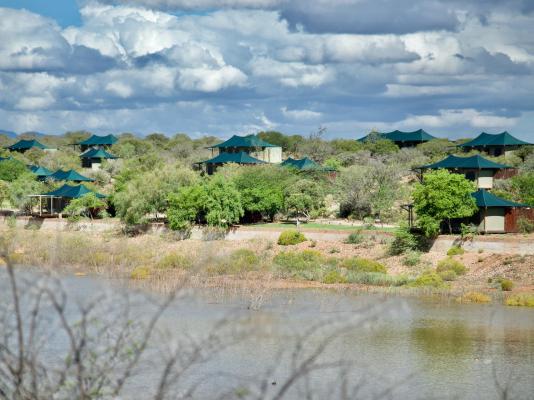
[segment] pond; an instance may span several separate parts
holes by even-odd
[[[289,376],[295,375],[295,359],[297,366],[326,342],[317,359],[318,368],[297,379],[299,383],[280,398],[302,398],[307,390],[317,398],[378,398],[421,399],[434,398],[501,399],[505,390],[511,398],[534,398],[534,310],[493,305],[461,305],[451,301],[409,297],[387,297],[356,292],[307,289],[273,291],[265,294],[260,307],[250,307],[250,300],[241,293],[223,293],[217,289],[192,290],[173,302],[163,315],[158,326],[159,332],[149,353],[151,368],[139,368],[134,382],[129,385],[126,398],[143,399],[155,389],[166,354],[164,349],[172,342],[175,347],[185,344],[180,338],[186,337],[200,340],[214,330],[226,339],[216,343],[221,347],[208,358],[183,374],[180,385],[189,386],[196,382],[202,382],[193,398],[219,398],[224,392],[246,399],[250,386],[258,387],[265,380],[264,398],[274,398]],[[133,293],[134,307],[140,318],[149,318],[151,307],[145,295],[117,284],[86,277],[65,277],[60,280],[70,296],[82,303],[106,288],[114,292],[125,290]],[[58,349],[67,344],[60,337],[48,344]],[[344,393],[346,384],[354,391]]]

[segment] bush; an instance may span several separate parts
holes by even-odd
[[[500,283],[502,292],[503,291],[511,291],[513,287],[513,283],[511,280],[507,279],[502,279]]]
[[[403,265],[408,266],[415,266],[419,264],[421,255],[419,251],[409,250],[403,260]]]
[[[438,273],[443,280],[446,281],[453,281],[457,279],[458,275],[452,270],[446,270],[444,271],[438,272]]]
[[[282,272],[287,273],[295,277],[299,277],[310,280],[316,280],[321,274],[321,269],[324,264],[326,264],[326,261],[319,251],[312,250],[305,250],[301,252],[294,252],[290,251],[277,254],[272,261],[282,268]]]
[[[522,294],[515,294],[510,296],[506,299],[505,304],[509,306],[519,306],[534,307],[534,294],[520,293]]]
[[[517,226],[520,233],[526,234],[534,232],[534,222],[531,221],[526,218],[522,217],[519,217],[517,221]]]
[[[164,269],[187,269],[191,268],[192,264],[191,260],[180,254],[173,252],[167,254],[162,258],[160,260],[157,265],[157,268]]]
[[[248,249],[238,249],[231,253],[227,258],[223,258],[213,265],[209,266],[207,270],[210,274],[227,275],[235,275],[245,273],[253,270],[259,265],[259,259],[253,251]]]
[[[322,282],[327,284],[346,283],[347,283],[347,278],[340,273],[339,271],[335,270],[330,270],[330,271],[326,273],[323,277]]]
[[[350,244],[358,244],[362,242],[363,241],[363,237],[361,233],[359,231],[355,231],[355,232],[350,233],[345,241],[345,243]]]
[[[149,268],[145,266],[138,266],[131,272],[130,277],[131,279],[140,280],[146,279],[150,277],[151,272],[150,268]]]
[[[283,232],[282,232],[279,237],[278,242],[279,245],[287,246],[288,245],[295,245],[303,242],[306,241],[306,237],[300,232],[296,230],[287,230]]]
[[[347,276],[348,282],[353,283],[376,286],[402,286],[408,284],[410,280],[407,276],[403,275],[388,275],[384,273],[374,272],[360,272],[348,271]]]
[[[439,260],[436,270],[438,273],[450,270],[455,272],[457,276],[458,275],[462,275],[466,273],[467,269],[462,263],[452,258],[449,257],[440,261]]]
[[[444,287],[444,282],[440,275],[433,271],[429,270],[419,275],[414,281],[409,284],[409,286],[414,287],[430,287],[439,288]]]
[[[357,257],[353,257],[351,258],[347,258],[342,260],[340,267],[344,268],[351,271],[364,272],[376,272],[385,274],[387,271],[386,267],[382,264],[374,260]]]
[[[490,303],[491,301],[491,297],[483,293],[477,292],[468,292],[456,298],[456,302],[461,303],[479,303],[481,304],[486,303]]]
[[[458,246],[453,246],[447,251],[447,255],[449,256],[462,255],[466,252],[465,251],[462,247]]]
[[[394,239],[391,243],[388,252],[391,255],[399,255],[411,250],[416,250],[418,247],[418,240],[416,236],[412,233],[410,231],[409,227],[403,226],[396,230]]]
[[[225,238],[228,231],[227,229],[223,227],[211,226],[206,226],[202,231],[202,240],[205,241],[223,240]]]

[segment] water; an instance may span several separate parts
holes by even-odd
[[[291,356],[299,337],[313,326],[321,327],[303,342],[299,360],[306,359],[324,339],[338,328],[344,330],[328,339],[329,345],[318,358],[320,364],[345,360],[352,363],[342,376],[340,368],[321,369],[310,373],[308,379],[301,379],[295,389],[287,393],[283,398],[302,398],[307,387],[319,398],[339,398],[343,376],[350,385],[358,386],[357,397],[370,398],[390,389],[384,398],[415,399],[439,398],[482,399],[502,399],[498,386],[509,388],[510,398],[534,399],[534,309],[514,308],[497,305],[464,305],[427,299],[393,297],[324,290],[283,290],[270,293],[259,310],[252,310],[247,296],[222,294],[214,289],[195,291],[175,301],[163,315],[153,348],[184,345],[184,333],[199,341],[208,334],[216,323],[224,321],[222,327],[217,328],[225,340],[237,339],[201,365],[196,365],[184,374],[178,386],[186,387],[200,380],[204,381],[195,398],[214,398],[226,391],[243,394],[240,388],[254,386],[263,379],[267,380],[266,398],[273,397],[292,373]],[[166,353],[155,349],[148,352],[153,368],[143,368],[128,389],[127,398],[143,399],[154,390]],[[83,277],[69,277],[61,279],[69,294],[82,303],[111,283]],[[151,307],[142,294],[134,294],[135,310],[142,319],[150,314]],[[58,348],[67,343],[58,339],[49,344]]]

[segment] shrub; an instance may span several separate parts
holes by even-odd
[[[150,277],[151,272],[149,267],[143,266],[138,266],[131,272],[130,277],[131,279],[140,280],[146,279]]]
[[[192,264],[191,260],[182,255],[175,252],[172,252],[167,254],[162,258],[159,261],[156,266],[161,269],[187,269],[191,268]]]
[[[345,243],[350,244],[358,244],[362,242],[363,241],[363,237],[361,233],[362,232],[356,231],[349,234],[345,241]]]
[[[436,272],[441,272],[449,270],[455,271],[456,275],[461,275],[465,274],[467,270],[465,266],[460,262],[452,258],[448,257],[438,262],[437,269],[436,267]]]
[[[326,273],[323,277],[322,282],[327,284],[346,283],[347,283],[347,278],[340,273],[339,271],[335,270],[330,270],[330,271]]]
[[[387,271],[386,267],[382,264],[374,260],[357,257],[350,258],[343,259],[340,265],[341,267],[351,271],[364,272],[376,272],[385,274]]]
[[[457,273],[452,270],[446,270],[438,273],[441,278],[445,281],[453,281],[457,279]]]
[[[462,255],[466,252],[465,251],[462,247],[458,246],[453,246],[447,251],[447,255],[449,256]]]
[[[444,286],[444,282],[440,275],[433,271],[427,270],[420,275],[413,281],[408,286],[415,287],[429,287],[440,288]]]
[[[279,236],[278,240],[278,244],[281,245],[285,246],[290,245],[295,245],[303,242],[306,241],[306,237],[300,232],[296,230],[287,230],[283,232]]]
[[[395,233],[395,237],[389,246],[388,253],[392,255],[399,255],[404,253],[410,250],[416,250],[418,247],[418,241],[416,236],[412,233],[410,231],[409,227],[405,226],[401,226]]]
[[[522,294],[515,294],[510,296],[506,299],[505,304],[509,306],[519,306],[534,307],[534,294],[520,293]]]
[[[259,263],[259,259],[253,251],[248,249],[238,249],[233,252],[227,257],[219,260],[214,265],[210,265],[207,269],[208,273],[213,274],[223,275],[227,274],[232,275],[245,273],[254,270]]]
[[[534,222],[531,221],[524,217],[520,217],[517,221],[517,227],[520,233],[522,233],[526,234],[534,232]]]
[[[502,292],[503,291],[511,291],[513,287],[513,283],[511,280],[507,279],[502,279],[500,283]]]
[[[202,231],[202,240],[206,241],[223,240],[225,237],[228,231],[227,229],[223,227],[213,226],[206,226]]]
[[[456,298],[456,302],[461,303],[482,303],[480,304],[492,302],[491,301],[491,297],[483,293],[472,291],[474,292],[470,292],[463,294],[463,295]]]
[[[403,275],[388,275],[384,273],[374,272],[364,272],[348,271],[347,276],[348,282],[376,286],[402,286],[407,284],[411,281],[407,276]]]
[[[419,264],[421,255],[419,251],[409,250],[403,260],[403,265],[408,266],[415,266]]]
[[[324,264],[326,264],[326,261],[319,251],[312,250],[304,250],[301,252],[294,252],[290,251],[277,254],[273,259],[274,263],[281,267],[282,272],[287,273],[294,277],[298,277],[310,280],[316,280],[321,274],[321,269]]]

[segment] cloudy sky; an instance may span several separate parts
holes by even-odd
[[[422,128],[435,135],[453,138],[473,136],[482,131],[495,132],[507,130],[521,138],[534,141],[534,0],[104,0],[94,1],[58,0],[0,0],[0,129],[56,133],[83,128],[97,133],[135,132],[140,134],[188,132],[192,135],[212,134],[222,137],[270,129],[306,135],[324,125],[330,137],[358,138],[373,128],[383,131],[397,129],[411,130]]]

